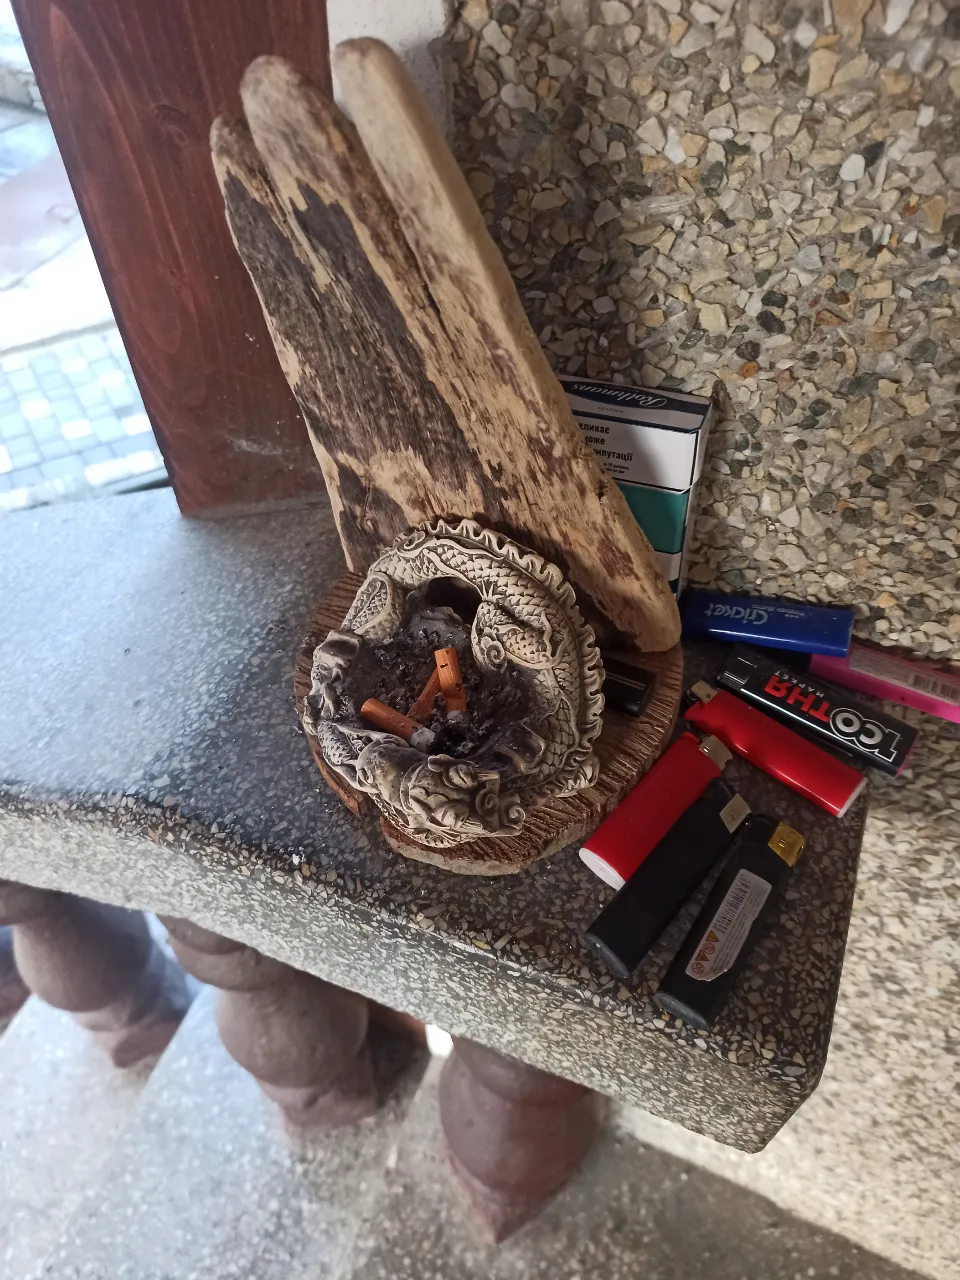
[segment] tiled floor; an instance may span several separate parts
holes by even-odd
[[[79,218],[64,170],[51,161],[56,145],[47,119],[38,113],[0,101],[0,354],[20,350],[113,324],[113,316],[93,255]]]
[[[10,0],[0,0],[0,97],[5,101],[29,107],[40,107],[41,101],[35,78],[20,37]]]
[[[43,159],[55,148],[51,127],[45,115],[0,102],[0,180],[7,180]]]
[[[81,228],[65,227],[65,233],[43,253],[34,244],[33,217],[18,204],[17,183],[39,172],[56,145],[44,115],[0,102],[0,188],[8,198],[0,201],[0,470],[0,512],[63,500],[89,497],[165,477],[163,464],[117,329],[104,321],[110,314],[106,301],[91,310],[87,304],[91,293],[104,294],[98,277],[77,271],[75,250],[87,244]],[[50,183],[48,199],[55,204],[63,198],[55,181]],[[32,194],[41,213],[45,207],[43,189]],[[35,294],[40,314],[29,316],[31,295]],[[80,333],[91,320],[100,322],[95,329]]]
[[[163,464],[117,329],[110,329],[0,358],[0,512],[68,498],[88,497],[139,477],[162,478]]]

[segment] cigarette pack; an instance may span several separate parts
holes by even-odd
[[[682,590],[686,569],[685,555],[694,517],[696,488],[702,469],[709,429],[714,415],[711,400],[675,391],[633,387],[564,375],[560,377],[575,419],[605,470],[617,480],[631,510],[660,559],[662,569],[676,595]]]

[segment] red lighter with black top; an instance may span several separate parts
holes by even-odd
[[[734,752],[838,817],[844,816],[865,785],[866,779],[861,773],[730,693],[716,690],[705,682],[698,682],[690,691],[695,700],[685,713],[685,719],[706,733],[714,734]]]
[[[660,758],[614,811],[586,841],[580,851],[580,857],[588,867],[613,888],[619,890],[685,811],[703,792],[711,780],[718,777],[732,755],[717,737],[699,738],[689,731],[683,733]]]

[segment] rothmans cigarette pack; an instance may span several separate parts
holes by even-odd
[[[676,595],[685,585],[688,546],[695,510],[695,498],[715,409],[710,399],[673,391],[665,392],[567,376],[560,377],[574,416],[604,469],[616,479],[632,512],[659,557],[663,571]]]

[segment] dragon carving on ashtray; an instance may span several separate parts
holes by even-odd
[[[303,723],[330,767],[354,790],[368,795],[391,825],[412,842],[439,849],[487,837],[517,834],[529,813],[553,798],[569,795],[596,782],[599,765],[592,746],[601,729],[603,667],[592,629],[582,620],[573,591],[558,568],[532,552],[468,519],[456,523],[439,520],[415,528],[373,562],[339,630],[332,631],[313,653],[311,690],[304,704]],[[350,681],[364,646],[375,646],[397,636],[423,602],[425,588],[441,578],[469,589],[477,602],[469,631],[469,649],[479,671],[507,676],[524,687],[523,713],[505,719],[466,755],[425,753],[394,734],[365,725],[358,712],[365,694]]]

